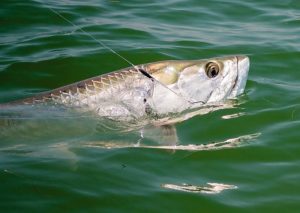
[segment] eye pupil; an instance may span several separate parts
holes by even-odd
[[[209,78],[213,78],[217,76],[219,73],[219,68],[217,64],[213,62],[211,62],[206,65],[206,70],[205,70],[207,75]]]
[[[216,68],[212,68],[211,72],[211,76],[214,77],[218,74],[217,73],[215,69]]]

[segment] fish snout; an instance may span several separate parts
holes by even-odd
[[[237,58],[238,68],[240,73],[240,70],[244,71],[242,70],[245,70],[248,74],[250,63],[250,61],[248,56],[243,56],[243,55],[235,57]]]
[[[249,69],[250,65],[250,62],[249,57],[242,55],[238,56],[236,56],[237,74],[237,78],[232,91],[229,98],[234,98],[239,95],[243,93],[245,88],[248,76]]]

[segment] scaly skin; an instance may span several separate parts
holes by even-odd
[[[9,103],[4,106],[19,105],[41,105],[45,104],[56,105],[78,109],[81,111],[89,111],[96,112],[98,116],[107,117],[114,120],[124,120],[139,119],[146,116],[154,118],[164,116],[170,113],[179,113],[185,110],[224,101],[229,97],[233,98],[241,93],[244,89],[249,67],[249,58],[242,56],[230,56],[226,57],[209,59],[182,61],[167,61],[157,62],[126,68],[121,70],[98,76],[49,91],[38,95]],[[219,71],[216,77],[209,77],[206,72],[207,65],[212,62],[217,64]]]

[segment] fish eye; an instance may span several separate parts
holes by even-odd
[[[217,64],[214,62],[210,62],[206,65],[205,69],[206,75],[210,78],[215,78],[219,73],[219,68],[218,64]]]

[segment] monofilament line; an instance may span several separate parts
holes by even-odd
[[[48,7],[49,9],[50,10],[57,15],[70,24],[76,28],[80,31],[83,32],[83,33],[91,38],[102,46],[110,51],[125,61],[132,66],[135,67],[135,65],[127,59],[117,52],[105,44],[101,41],[95,38],[94,36],[87,32],[83,29],[77,25],[73,23],[73,22],[66,18],[58,12],[50,7]]]

